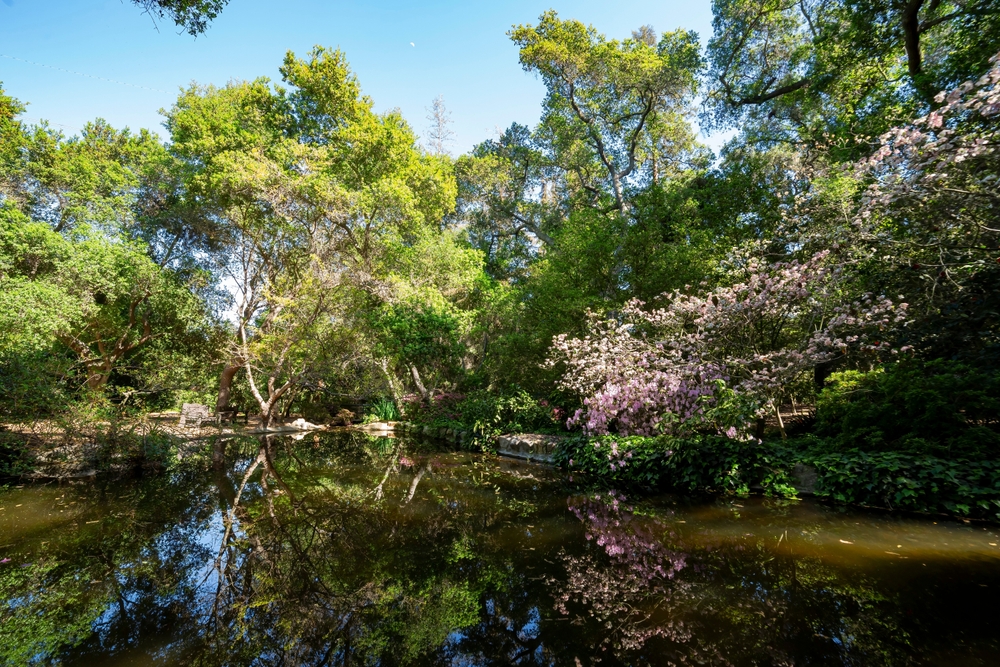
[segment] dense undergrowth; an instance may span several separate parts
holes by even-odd
[[[505,392],[478,390],[466,394],[446,393],[435,395],[428,401],[414,399],[404,403],[403,416],[408,421],[420,424],[466,431],[473,435],[469,442],[470,446],[489,450],[496,437],[502,434],[525,432],[554,434],[566,432],[565,419],[567,410],[552,405],[545,399],[536,399],[523,389],[513,389]]]
[[[818,400],[813,431],[784,441],[773,436],[761,442],[709,435],[641,437],[576,437],[568,439],[556,456],[559,464],[571,471],[585,473],[623,487],[687,493],[747,493],[754,488],[773,495],[793,496],[792,470],[798,463],[814,467],[817,474],[815,495],[835,502],[906,511],[941,513],[1000,521],[1000,390],[996,376],[960,363],[940,360],[925,362],[912,360],[868,372],[848,371],[833,374]]]
[[[931,455],[900,452],[830,451],[829,443],[810,437],[794,441],[740,442],[717,436],[677,437],[570,437],[557,451],[557,462],[569,471],[583,473],[619,487],[647,491],[671,491],[688,494],[726,493],[744,495],[755,489],[771,495],[795,497],[792,472],[798,463],[815,467],[817,477],[814,495],[834,502],[903,511],[938,513],[1000,521],[1000,462],[969,459],[947,459]]]

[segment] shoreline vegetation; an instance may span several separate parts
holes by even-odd
[[[451,153],[448,110],[436,98],[425,141],[398,109],[379,112],[341,50],[317,46],[304,55],[285,54],[279,78],[187,86],[163,112],[165,137],[96,120],[73,136],[24,118],[25,104],[0,90],[0,425],[0,475],[54,477],[220,463],[223,438],[359,422],[388,435],[390,424],[467,449],[556,462],[567,473],[635,491],[793,496],[806,489],[831,502],[999,521],[1000,506],[1000,3],[909,3],[908,8],[841,1],[782,5],[733,0],[714,4],[713,32],[706,46],[688,29],[658,32],[648,25],[619,40],[551,10],[508,31],[522,68],[546,88],[537,126],[514,124],[461,156]],[[204,415],[247,416],[247,424],[180,427],[164,414],[188,404]],[[161,15],[199,33],[225,4],[173,14],[161,5]],[[700,142],[696,130],[737,130],[717,155]]]
[[[489,436],[454,421],[445,426],[404,421],[302,427],[275,425],[265,434],[257,417],[243,426],[212,423],[178,426],[179,413],[158,413],[114,430],[100,430],[109,424],[95,424],[90,432],[78,431],[71,436],[54,423],[35,422],[31,426],[6,424],[0,435],[27,443],[19,461],[7,464],[4,476],[11,480],[62,482],[108,474],[125,475],[141,470],[152,474],[181,464],[209,466],[213,441],[269,435],[289,436],[298,441],[315,431],[354,430],[375,437],[405,436],[446,443],[459,448],[555,466],[589,484],[635,494],[671,492],[689,496],[745,496],[753,494],[792,499],[807,496],[836,504],[877,510],[941,516],[1000,523],[1000,467],[999,463],[898,452],[836,451],[818,437],[808,435],[788,440],[770,439],[764,442],[739,442],[723,436],[657,437],[585,436],[577,433],[535,434],[497,432]]]

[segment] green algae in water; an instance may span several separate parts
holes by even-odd
[[[376,439],[357,433],[327,433],[297,441],[290,438],[233,439],[225,443],[225,466],[183,469],[146,478],[10,488],[0,493],[0,664],[123,665],[417,665],[814,664],[829,665],[992,664],[999,652],[1000,539],[994,526],[841,511],[813,503],[747,499],[696,502],[674,497],[632,499],[612,490],[584,490],[553,469],[478,455],[445,451],[408,439]]]

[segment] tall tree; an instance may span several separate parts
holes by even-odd
[[[543,14],[536,26],[520,25],[510,32],[511,39],[520,47],[520,62],[526,71],[539,73],[547,89],[541,129],[561,163],[574,178],[575,186],[589,192],[596,198],[610,196],[609,210],[627,211],[630,186],[642,182],[640,151],[643,139],[651,124],[661,114],[685,107],[696,90],[697,72],[701,62],[697,37],[694,33],[681,30],[664,34],[654,47],[645,39],[609,40],[594,29],[574,20],[561,20],[553,10]]]
[[[438,95],[432,102],[427,119],[429,123],[428,138],[428,148],[437,155],[445,155],[450,154],[448,147],[454,140],[454,131],[449,127],[453,124],[450,111],[446,108],[443,95]]]
[[[383,300],[391,293],[378,262],[390,243],[404,242],[429,224],[435,226],[454,203],[455,182],[442,159],[420,154],[411,130],[396,111],[376,115],[341,52],[316,47],[305,60],[288,53],[280,70],[289,90],[273,88],[266,79],[231,84],[222,89],[195,86],[183,93],[167,119],[177,156],[192,167],[191,186],[232,229],[230,252],[221,254],[225,270],[237,287],[238,302],[231,362],[222,377],[218,407],[225,408],[229,382],[243,370],[266,424],[274,417],[278,401],[317,368],[318,356],[305,350],[317,345],[323,329],[345,320],[334,312],[339,292],[361,290]]]
[[[989,59],[1000,47],[1000,3],[995,0],[956,1],[928,0],[827,1],[803,0],[714,0],[713,37],[708,45],[710,91],[704,120],[718,127],[744,127],[749,139],[768,142],[805,140],[816,144],[837,141],[851,149],[854,157],[867,146],[866,139],[933,107],[936,91],[955,86],[987,69]]]

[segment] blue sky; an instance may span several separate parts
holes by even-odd
[[[516,48],[505,35],[513,24],[533,23],[544,10],[554,7],[562,17],[579,19],[611,37],[625,38],[638,26],[649,23],[659,32],[680,27],[696,30],[705,42],[711,32],[710,0],[580,0],[573,2],[518,0],[504,2],[303,0],[232,0],[206,33],[196,38],[179,33],[172,23],[155,24],[128,0],[0,0],[0,78],[7,93],[30,104],[25,117],[32,122],[44,118],[71,135],[92,118],[103,117],[116,126],[145,127],[163,133],[158,109],[170,107],[180,88],[192,82],[222,84],[228,81],[263,76],[280,81],[277,69],[287,49],[303,55],[316,43],[344,50],[364,89],[380,110],[398,107],[420,135],[426,133],[428,108],[433,98],[442,94],[454,122],[454,153],[462,153],[514,121],[531,126],[537,121],[544,92],[541,82],[519,67]]]

